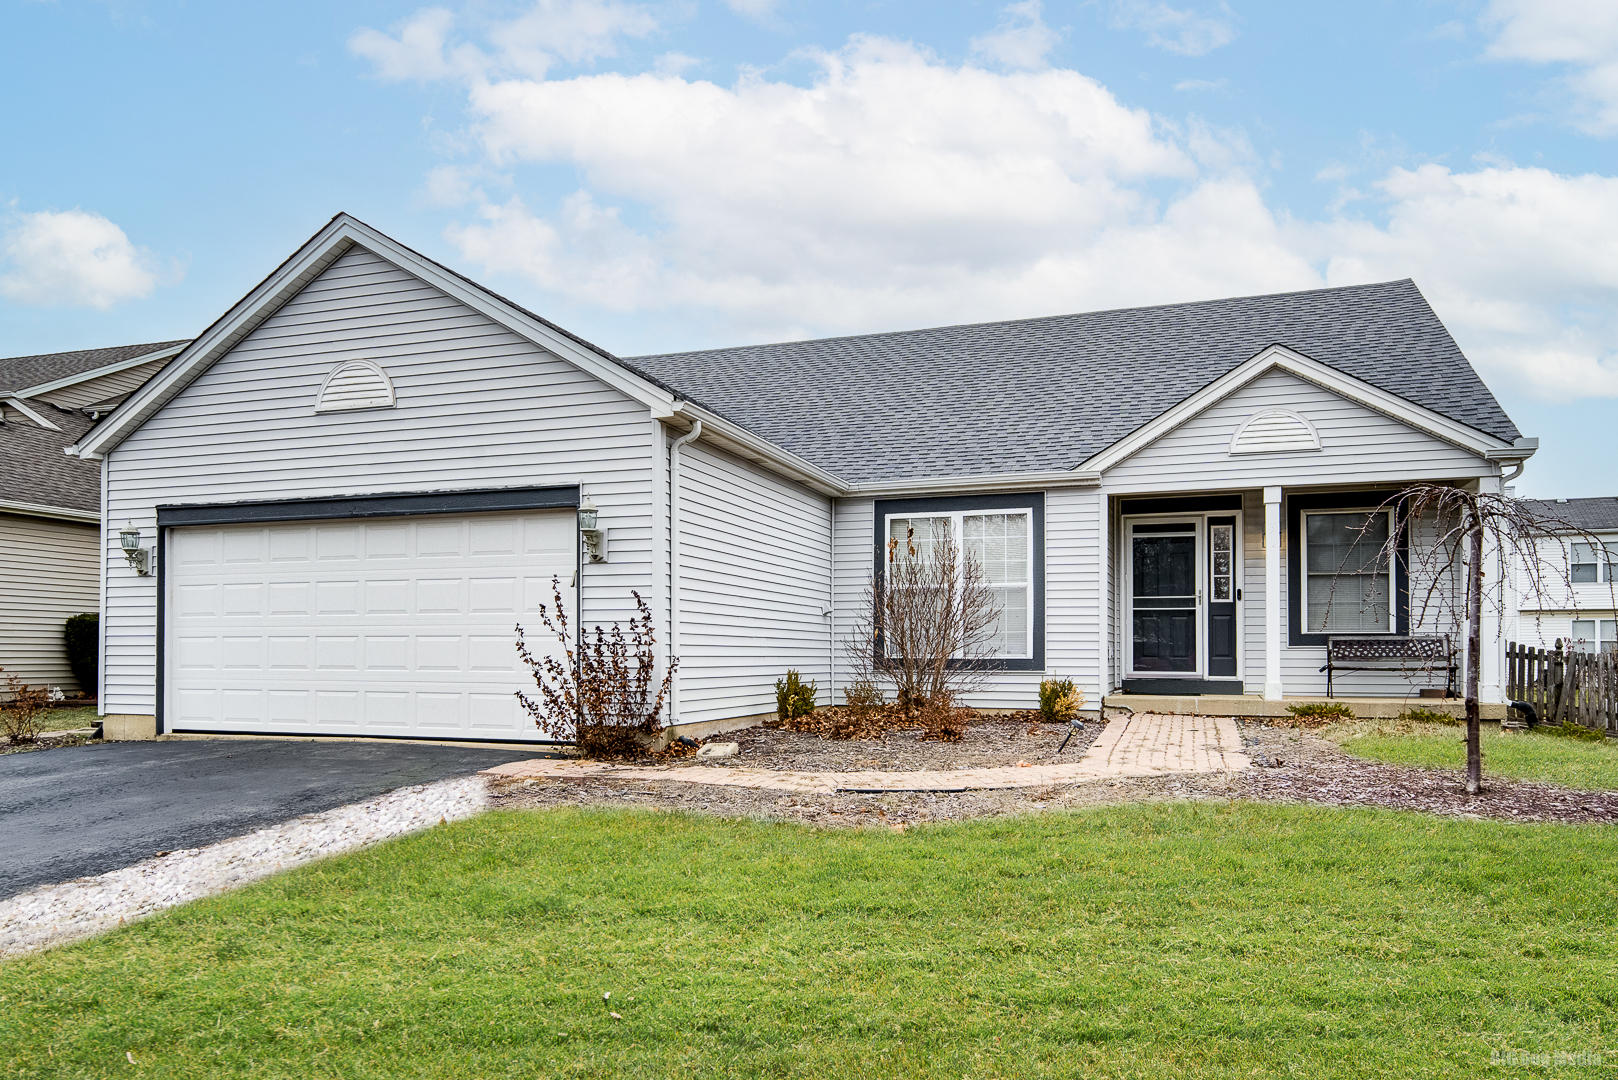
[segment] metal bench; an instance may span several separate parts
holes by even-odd
[[[1389,664],[1404,667],[1415,665],[1431,670],[1441,667],[1446,671],[1446,697],[1455,697],[1455,676],[1458,669],[1448,635],[1407,636],[1403,637],[1382,635],[1365,637],[1333,636],[1328,638],[1326,664],[1319,670],[1327,674],[1327,697],[1333,695],[1333,677],[1336,672],[1375,670],[1384,670]]]

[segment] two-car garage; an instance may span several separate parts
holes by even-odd
[[[515,649],[514,627],[520,623],[535,654],[561,648],[539,622],[540,605],[550,606],[556,582],[573,623],[579,557],[574,488],[537,490],[227,507],[174,507],[159,511],[162,527],[163,727],[169,731],[539,741],[539,733],[514,694],[535,688]],[[465,510],[476,504],[539,503],[523,509]]]

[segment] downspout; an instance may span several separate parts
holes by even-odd
[[[828,603],[827,610],[828,632],[828,666],[829,694],[828,706],[836,706],[836,636],[835,632],[836,564],[836,497],[828,497],[829,507],[828,536]]]
[[[672,660],[678,658],[680,635],[680,548],[679,497],[680,485],[679,452],[682,447],[700,437],[703,429],[702,421],[696,420],[689,432],[670,444],[669,459],[670,478],[669,515],[670,537],[670,583],[669,654]],[[681,676],[677,667],[670,688],[669,701],[670,729],[679,722]]]

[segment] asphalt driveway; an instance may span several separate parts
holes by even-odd
[[[189,741],[98,744],[0,756],[0,899],[40,886],[107,872],[167,851],[203,846],[303,815],[370,798],[399,787],[467,775],[496,764],[539,756],[543,750],[497,750],[401,742]]]

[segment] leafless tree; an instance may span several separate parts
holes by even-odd
[[[1390,568],[1408,553],[1412,626],[1464,628],[1466,644],[1464,672],[1467,759],[1465,789],[1469,795],[1480,792],[1482,766],[1479,701],[1482,649],[1481,615],[1489,607],[1503,618],[1517,592],[1512,586],[1513,568],[1520,568],[1521,596],[1556,599],[1559,606],[1571,603],[1573,595],[1569,553],[1572,543],[1590,543],[1602,552],[1602,541],[1582,527],[1515,497],[1431,483],[1413,485],[1386,499],[1376,510],[1387,510],[1394,524],[1374,558]],[[1376,517],[1373,513],[1359,534],[1363,540]],[[1431,535],[1418,535],[1418,527],[1431,530]]]
[[[985,681],[994,652],[1000,605],[979,561],[963,554],[955,537],[947,531],[919,541],[911,525],[904,540],[890,539],[881,573],[873,577],[864,594],[861,613],[844,650],[856,677],[893,685],[899,705],[909,719],[916,719],[927,706],[947,706]]]
[[[558,579],[553,579],[553,606],[540,605],[539,616],[546,629],[560,643],[566,662],[551,652],[537,658],[527,649],[521,624],[516,627],[518,655],[534,677],[539,693],[538,702],[519,691],[516,695],[541,732],[556,740],[572,736],[588,757],[625,757],[644,753],[644,744],[662,730],[662,711],[679,660],[671,658],[660,686],[653,692],[656,665],[654,624],[650,609],[638,592],[632,592],[638,611],[629,621],[627,634],[616,622],[608,629],[596,625],[593,635],[587,630],[575,648]]]

